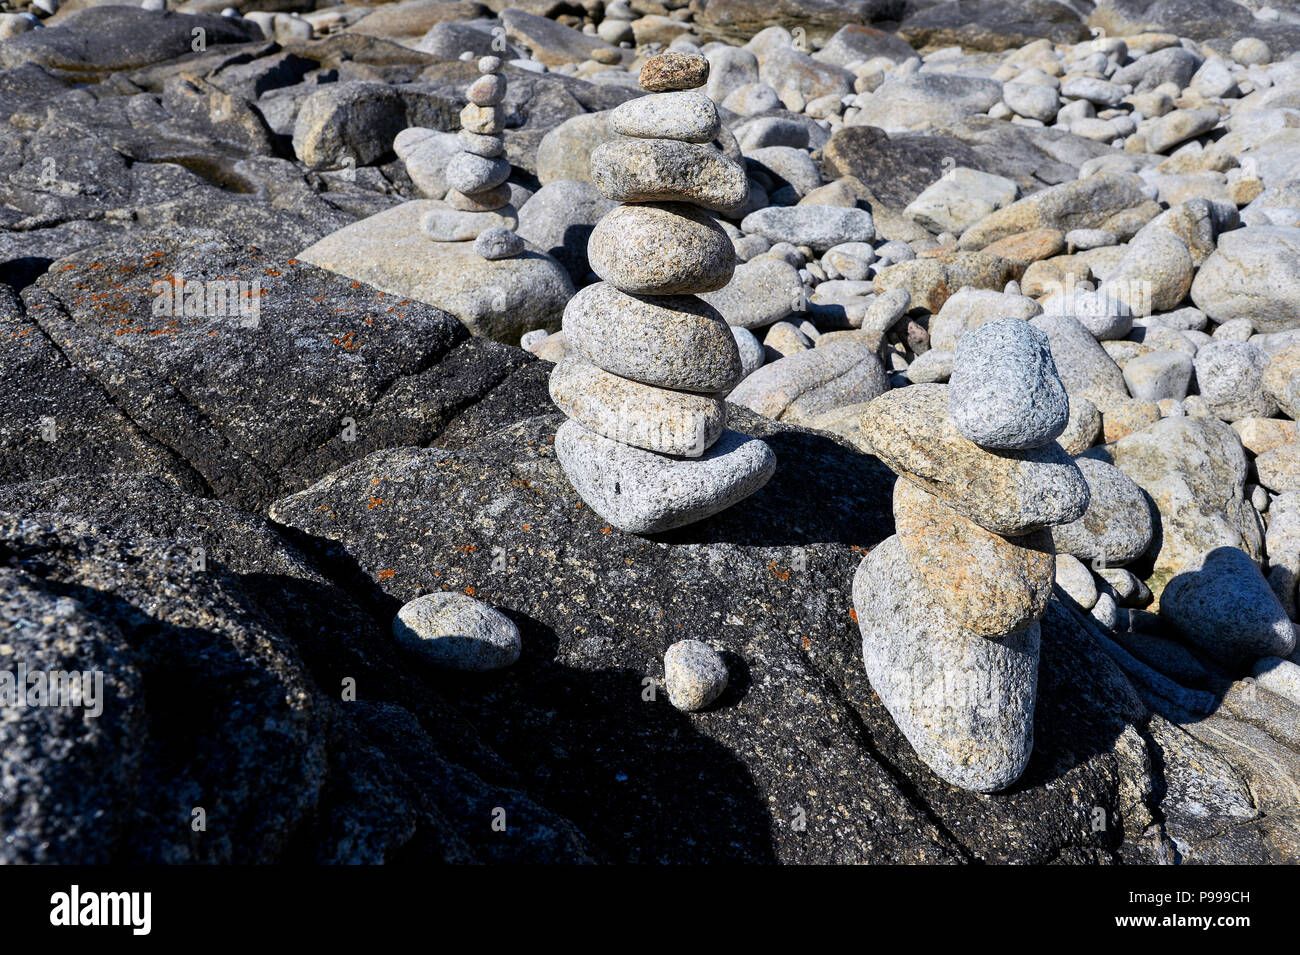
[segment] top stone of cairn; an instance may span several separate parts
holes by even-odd
[[[709,77],[710,63],[703,55],[678,52],[664,52],[651,57],[643,66],[639,76],[639,86],[649,92],[661,92],[693,89],[703,85]]]

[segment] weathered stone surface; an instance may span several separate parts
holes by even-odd
[[[592,151],[590,159],[592,182],[606,198],[621,202],[689,202],[718,212],[743,207],[750,191],[743,167],[711,146],[665,139],[625,139],[599,145]]]
[[[805,291],[797,269],[783,260],[764,258],[736,265],[731,281],[723,289],[703,294],[701,298],[719,311],[730,325],[745,328],[759,328],[772,324],[803,308],[805,304]]]
[[[698,458],[717,441],[725,426],[726,412],[723,402],[705,396],[659,388],[622,378],[604,371],[577,355],[570,354],[557,364],[550,377],[550,393],[557,407],[588,431],[630,445],[659,453]]]
[[[954,351],[961,337],[986,323],[1006,318],[1030,319],[1042,312],[1042,307],[1030,297],[991,290],[965,287],[950,295],[930,321],[930,340],[933,348]]]
[[[599,221],[590,236],[588,255],[593,271],[608,283],[629,294],[663,295],[704,293],[720,289],[730,281],[735,265],[734,250],[726,233],[707,212],[687,203],[649,203],[617,207]]]
[[[1028,627],[1040,617],[1052,595],[1055,560],[1051,536],[1044,530],[1011,541],[987,531],[902,477],[894,487],[893,503],[896,531],[904,556],[930,596],[941,605],[955,626],[990,639],[998,639]]]
[[[1115,220],[1143,217],[1139,225],[1158,214],[1161,208],[1142,192],[1142,181],[1135,176],[1103,173],[1088,178],[1051,187],[1035,193],[989,215],[963,233],[959,240],[961,249],[977,250],[1006,237],[1039,228],[1051,228],[1063,233],[1082,228],[1116,230],[1112,225]]]
[[[1073,316],[1044,314],[1030,319],[1031,324],[1043,331],[1048,337],[1052,357],[1058,373],[1068,392],[1082,391],[1096,387],[1105,388],[1123,395],[1127,394],[1121,369],[1081,323]]]
[[[947,385],[926,384],[890,391],[872,402],[863,432],[875,454],[888,466],[986,529],[1005,536],[1021,535],[1082,517],[1088,503],[1088,488],[1077,466],[1055,442],[1027,451],[987,452],[963,437],[947,415]]]
[[[1244,496],[1248,464],[1238,438],[1229,425],[1208,417],[1165,418],[1094,453],[1118,466],[1146,492],[1159,512],[1153,545],[1154,560],[1149,573],[1143,568],[1143,579],[1158,600],[1169,578],[1197,556],[1221,546],[1241,548],[1252,557],[1262,558],[1262,536],[1259,517]]]
[[[1216,322],[1222,323],[1238,318],[1250,318],[1257,332],[1270,333],[1300,327],[1300,294],[1296,286],[1300,272],[1300,228],[1273,226],[1254,226],[1222,234],[1214,252],[1202,265],[1191,287],[1191,296],[1196,305]]]
[[[964,789],[991,793],[1011,785],[1024,771],[1032,750],[1040,635],[1038,624],[996,642],[960,628],[930,599],[925,588],[909,565],[897,536],[882,542],[864,559],[854,578],[853,599],[863,639],[863,655],[871,685],[919,757],[945,780]]]
[[[577,492],[598,514],[623,531],[640,534],[658,533],[700,521],[734,505],[763,487],[776,469],[777,460],[765,443],[733,431],[725,431],[701,456],[682,459],[666,457],[601,436],[571,420],[564,423],[555,434],[555,453]]]
[[[728,684],[728,673],[725,661],[717,651],[700,641],[684,640],[670,646],[664,657],[665,682],[671,703],[679,710],[692,712],[704,709],[722,695]]]
[[[432,201],[410,201],[337,231],[299,253],[298,259],[367,284],[397,297],[427,303],[457,316],[475,335],[515,343],[523,332],[539,327],[558,328],[565,304],[574,292],[566,271],[550,257],[531,249],[516,257],[492,261],[475,254],[471,243],[434,243],[420,229],[422,215],[440,206]]]
[[[1257,566],[1245,552],[1234,547],[1217,547],[1185,564],[1167,581],[1160,603],[1160,614],[1172,623],[1183,637],[1221,662],[1238,670],[1248,667],[1262,656],[1289,656],[1295,646],[1295,630]]]
[[[79,424],[80,409],[96,407],[76,391],[37,408],[53,418],[56,440],[23,442],[30,457],[15,470],[35,476],[75,473],[74,461],[115,463],[111,470],[152,471],[242,506],[257,508],[390,441],[396,444],[428,442],[466,401],[487,393],[523,362],[491,347],[462,349],[468,338],[465,328],[449,314],[414,300],[404,300],[286,257],[266,255],[207,231],[179,233],[140,233],[65,259],[23,294],[31,335],[45,334],[89,382],[133,423],[115,444],[105,436],[76,454],[64,442],[95,435],[104,412]],[[240,313],[238,291],[229,291],[224,315],[216,308],[196,316],[155,314],[160,286],[181,276],[194,283],[217,279],[261,284],[257,310]],[[429,381],[456,380],[445,392],[429,391]],[[134,432],[143,445],[137,452],[126,439]],[[105,309],[118,318],[106,323]]]
[[[745,233],[762,235],[774,242],[789,242],[796,245],[806,245],[819,252],[825,251],[836,245],[848,242],[870,242],[876,237],[871,213],[865,210],[826,206],[801,205],[790,207],[771,207],[751,213],[741,222],[741,228]]]
[[[253,23],[206,14],[181,14],[175,11],[148,11],[135,7],[114,6],[89,7],[72,11],[60,19],[59,29],[30,31],[11,38],[0,49],[0,67],[8,68],[30,63],[83,76],[139,68],[193,53],[194,29],[202,29],[207,43],[212,45],[237,44],[263,39]]]
[[[1018,188],[1015,181],[964,167],[956,167],[925,190],[904,209],[904,213],[934,233],[948,232],[958,235],[992,212],[1013,202],[1017,198]]]
[[[620,135],[641,138],[681,140],[692,143],[709,143],[718,135],[721,123],[716,105],[702,93],[690,91],[657,94],[633,99],[615,108],[609,115],[611,129]]]
[[[537,191],[518,211],[518,232],[523,238],[561,263],[575,283],[585,281],[590,272],[587,251],[590,234],[601,217],[616,205],[602,196],[590,183],[571,180],[551,181]]]
[[[709,61],[699,54],[674,51],[668,51],[649,58],[642,67],[639,76],[639,84],[641,88],[651,92],[690,90],[703,85],[708,80],[710,68]]]
[[[842,342],[800,352],[765,365],[747,377],[729,395],[729,401],[746,407],[769,418],[804,424],[840,406],[868,401],[888,390],[889,382],[879,358],[871,347],[857,342]]]
[[[950,296],[959,290],[969,287],[979,290],[996,290],[1004,288],[1013,275],[1014,267],[1010,262],[997,256],[981,252],[949,252],[939,257],[919,258],[894,264],[879,272],[873,284],[877,295],[896,289],[907,289],[913,307],[923,308],[933,313],[939,312]]]
[[[882,85],[869,95],[859,100],[863,104],[855,123],[882,128],[890,133],[946,126],[972,114],[984,113],[1001,99],[1002,92],[1001,83],[981,77],[930,72],[890,75]]]
[[[1054,365],[1045,333],[1019,318],[1007,318],[983,325],[967,334],[958,342],[948,389],[948,412],[962,435],[984,448],[1031,449],[1055,440],[1065,429],[1069,419],[1069,400]]]
[[[1269,416],[1277,411],[1277,403],[1264,387],[1264,376],[1269,360],[1262,350],[1247,342],[1225,342],[1208,342],[1197,351],[1194,363],[1199,392],[1213,414],[1226,421],[1232,422],[1246,417]]]
[[[1083,516],[1069,523],[1052,526],[1051,534],[1057,550],[1103,566],[1120,566],[1133,562],[1145,552],[1152,541],[1153,525],[1150,507],[1141,488],[1119,468],[1098,460],[1079,458],[1076,463],[1089,487],[1089,505]]]
[[[562,325],[571,347],[593,363],[611,373],[657,387],[710,393],[730,391],[742,378],[742,366],[735,340],[721,314],[707,303],[693,296],[634,297],[602,282],[584,288],[567,304]]]
[[[402,647],[423,661],[435,666],[466,671],[486,671],[499,669],[515,663],[520,654],[520,635],[515,624],[498,611],[465,594],[438,592],[424,595],[402,606],[393,622],[393,635]]]
[[[600,145],[618,139],[610,125],[608,110],[579,114],[568,119],[545,134],[538,145],[536,157],[538,179],[544,185],[563,180],[591,182],[590,157],[593,150]]]

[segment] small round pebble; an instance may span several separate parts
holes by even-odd
[[[489,671],[509,666],[519,658],[521,647],[520,634],[515,624],[498,611],[467,595],[454,592],[437,592],[419,597],[402,606],[393,622],[393,635],[403,647],[434,666],[467,671]]]
[[[524,251],[525,241],[517,234],[503,227],[491,227],[480,233],[474,241],[474,252],[487,260],[496,260],[515,257]]]
[[[670,701],[679,710],[690,712],[701,710],[717,699],[726,688],[728,681],[727,667],[721,655],[705,643],[695,640],[684,640],[672,645],[665,654],[664,661],[666,683]]]
[[[653,56],[645,62],[639,76],[639,84],[642,89],[651,92],[660,92],[692,89],[703,85],[709,77],[710,63],[703,55],[671,51]]]
[[[502,60],[498,56],[488,55],[480,58],[477,62],[477,67],[480,73],[485,74],[494,74],[499,72],[502,68]]]

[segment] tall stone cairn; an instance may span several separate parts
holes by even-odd
[[[588,254],[593,271],[603,280],[580,291],[566,307],[562,326],[572,352],[556,366],[549,381],[552,399],[569,419],[556,431],[556,457],[579,495],[609,524],[631,533],[655,533],[698,521],[727,508],[759,490],[775,472],[776,456],[764,442],[727,429],[723,398],[742,378],[742,365],[735,339],[721,314],[697,296],[727,286],[736,264],[732,242],[708,211],[735,211],[748,200],[745,169],[711,144],[721,127],[714,102],[696,89],[708,79],[709,63],[703,56],[671,52],[650,58],[640,73],[640,85],[651,94],[622,104],[611,113],[611,127],[625,138],[596,147],[590,158],[593,183],[604,196],[622,203],[599,221],[589,240]]]
[[[861,562],[853,583],[854,607],[863,639],[864,664],[873,688],[919,757],[947,782],[969,790],[991,792],[1007,788],[1023,774],[1032,751],[1040,640],[1039,620],[1053,595],[1055,554],[1050,526],[1079,520],[1088,506],[1089,488],[1078,466],[1056,440],[1068,423],[1069,402],[1051,356],[1046,335],[1020,318],[1005,318],[982,326],[961,338],[949,385],[925,384],[894,390],[874,399],[864,415],[864,435],[878,458],[900,475],[892,498],[897,534],[883,541]]]
[[[469,101],[460,113],[461,127],[459,135],[462,150],[450,160],[445,173],[449,189],[444,200],[453,208],[465,212],[489,212],[504,208],[510,202],[510,191],[506,182],[511,172],[511,164],[504,157],[504,111],[501,105],[505,97],[508,81],[501,73],[502,62],[496,55],[479,58],[478,69],[482,75],[467,88],[466,94]]]
[[[513,167],[504,156],[504,111],[502,105],[508,88],[499,56],[484,56],[476,64],[481,75],[465,90],[468,102],[460,114],[459,151],[450,158],[443,172],[448,188],[440,208],[429,211],[421,221],[421,229],[432,240],[442,242],[475,241],[474,251],[488,259],[502,259],[516,256],[524,251],[524,241],[513,232],[517,219],[508,182]],[[403,132],[394,143],[400,157],[418,149],[421,139],[436,134],[431,130],[411,129]]]

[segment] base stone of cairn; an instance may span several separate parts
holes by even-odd
[[[708,78],[708,61],[700,55],[665,52],[646,61],[639,82],[650,94],[613,109],[610,126],[626,138],[598,146],[591,155],[592,180],[603,196],[623,203],[600,220],[589,239],[588,253],[593,271],[603,280],[575,295],[564,312],[563,329],[571,353],[557,365],[550,379],[551,398],[569,419],[556,431],[556,456],[577,493],[608,523],[631,533],[653,533],[691,524],[727,508],[761,489],[775,472],[776,456],[764,442],[727,429],[724,396],[740,379],[744,369],[735,339],[721,314],[697,296],[727,286],[735,267],[734,246],[709,212],[736,210],[749,199],[745,168],[710,144],[722,126],[714,103],[696,89]]]
[[[1022,775],[1032,751],[1041,618],[1051,597],[1055,574],[1055,552],[1049,527],[1077,520],[1087,508],[1090,493],[1080,469],[1056,441],[1068,423],[1068,403],[1044,334],[1023,320],[1010,317],[987,324],[961,338],[950,384],[913,385],[875,398],[863,416],[864,435],[879,459],[900,475],[893,494],[897,533],[880,544],[862,561],[854,580],[853,597],[863,641],[863,660],[873,688],[919,757],[941,778],[964,789],[991,793],[1008,787]]]

